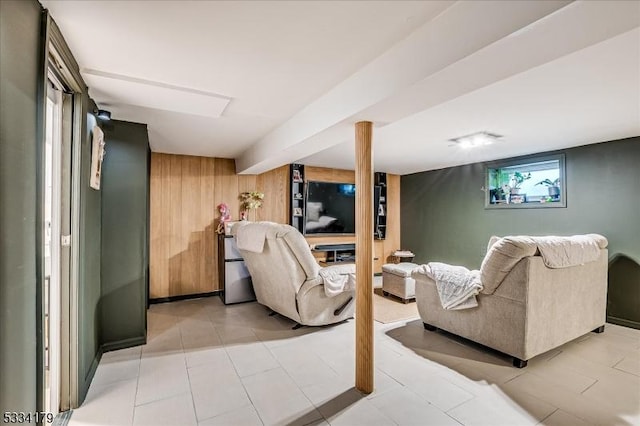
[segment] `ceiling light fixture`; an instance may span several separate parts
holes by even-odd
[[[451,139],[449,140],[453,142],[462,148],[466,149],[471,148],[489,145],[493,143],[498,139],[503,137],[500,135],[496,134],[485,131],[481,131],[468,135],[456,138]]]
[[[111,119],[111,112],[107,110],[98,110],[97,117],[97,118],[108,121],[109,120]]]

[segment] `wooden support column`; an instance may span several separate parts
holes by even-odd
[[[372,122],[363,121],[355,124],[355,154],[356,162],[355,171],[356,193],[356,334],[356,369],[355,386],[359,391],[368,394],[374,391],[374,364],[373,319],[373,218],[373,188]]]

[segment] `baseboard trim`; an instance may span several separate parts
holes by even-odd
[[[146,336],[138,336],[136,337],[130,338],[104,344],[101,346],[101,350],[103,353],[127,348],[146,344]]]
[[[212,292],[191,294],[187,295],[181,295],[162,298],[149,299],[149,304],[155,304],[171,302],[183,300],[201,298],[205,297],[218,296],[223,292],[221,290],[217,290]]]
[[[97,350],[96,354],[87,373],[80,384],[78,391],[78,396],[77,407],[73,407],[75,408],[80,407],[84,401],[86,397],[91,383],[93,379],[98,366],[102,356],[103,352],[102,345]]]
[[[640,329],[640,323],[635,321],[619,318],[611,316],[607,316],[606,322],[610,323],[636,329]]]

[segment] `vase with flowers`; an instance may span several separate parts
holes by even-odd
[[[241,209],[245,214],[241,216],[248,219],[251,211],[254,211],[261,207],[263,202],[264,197],[264,193],[256,191],[246,191],[248,192],[243,192],[239,195],[239,199],[241,202]],[[255,220],[255,217],[252,218]]]

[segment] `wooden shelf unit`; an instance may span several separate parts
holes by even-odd
[[[290,201],[289,224],[296,228],[300,232],[304,234],[304,220],[305,200],[304,169],[304,165],[300,164],[290,164]]]
[[[387,229],[387,174],[382,172],[375,172],[374,177],[374,184],[376,187],[380,187],[380,195],[377,207],[378,211],[375,217],[376,219],[374,226],[374,238],[380,240],[386,239]]]

